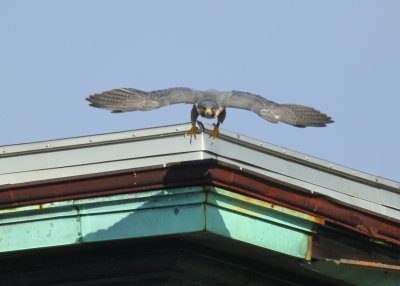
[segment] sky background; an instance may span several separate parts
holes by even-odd
[[[283,124],[271,124],[255,114],[241,110],[229,110],[222,128],[375,175],[400,182],[400,137],[399,127],[400,83],[400,1],[370,0],[304,1],[227,1],[153,1],[0,1],[0,146],[185,123],[190,121],[191,105],[176,105],[152,111],[115,114],[88,106],[85,96],[113,88],[130,87],[148,91],[179,86],[197,89],[240,90],[259,94],[278,103],[293,103],[311,106],[332,116],[336,123],[324,128],[297,128]]]

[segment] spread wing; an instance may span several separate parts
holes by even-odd
[[[194,103],[194,91],[189,88],[173,88],[153,91],[151,92],[146,92],[141,90],[130,88],[123,88],[119,89],[115,89],[92,95],[85,99],[90,102],[91,106],[110,110],[113,112],[122,112],[139,110],[144,111],[150,110],[162,107],[167,105],[181,103]]]
[[[304,127],[309,126],[322,127],[329,123],[333,122],[329,116],[311,107],[293,104],[279,104],[268,100],[258,95],[246,92],[237,91],[233,91],[225,96],[224,97],[221,103],[222,106],[227,107],[245,109],[256,113],[263,118],[271,122],[276,123],[279,121],[298,127]]]

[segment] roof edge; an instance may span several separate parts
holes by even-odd
[[[38,153],[61,150],[88,147],[107,144],[136,141],[162,137],[183,135],[191,127],[191,123],[182,124],[126,131],[77,137],[36,142],[4,146],[0,146],[0,158],[25,154]],[[282,147],[255,139],[229,131],[221,129],[220,134],[221,139],[243,146],[276,156],[293,162],[297,162],[307,166],[320,169],[332,174],[338,175],[376,187],[388,189],[400,194],[400,182],[373,175],[340,165],[333,162],[327,161]],[[213,126],[204,123],[204,132],[210,134],[213,128]],[[213,152],[209,145],[204,145],[202,151]]]
[[[380,239],[400,245],[400,222],[343,204],[329,197],[318,195],[278,183],[266,177],[230,164],[211,159],[203,160],[124,170],[51,180],[11,185],[3,185],[0,189],[0,208],[4,209],[63,200],[75,199],[144,191],[163,188],[198,186],[210,185],[219,187],[274,204],[319,217],[334,225],[338,225],[366,235],[375,239]]]

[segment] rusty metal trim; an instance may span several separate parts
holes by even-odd
[[[313,194],[305,190],[287,186],[283,183],[275,182],[264,176],[246,170],[242,170],[237,166],[212,160],[202,160],[182,163],[176,163],[160,166],[145,167],[138,169],[131,169],[85,176],[71,177],[47,181],[41,181],[16,185],[8,185],[0,187],[0,209],[11,208],[27,205],[38,204],[49,202],[143,191],[164,188],[209,185],[219,187],[275,204],[279,205],[319,217],[333,224],[342,226],[365,235],[400,245],[400,223],[356,208],[344,205],[329,197]]]
[[[355,260],[342,259],[338,260],[327,259],[324,261],[331,261],[337,264],[343,264],[360,266],[364,267],[373,268],[396,273],[400,273],[400,265],[390,265],[376,262],[372,262]]]

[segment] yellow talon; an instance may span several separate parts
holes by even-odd
[[[196,140],[196,134],[198,130],[198,127],[194,126],[183,135],[185,136],[190,136],[190,145],[192,141],[192,137],[194,137]]]
[[[213,144],[216,140],[218,136],[219,137],[220,134],[218,126],[214,126],[214,128],[211,133],[210,136],[211,138],[212,136],[212,142]]]

